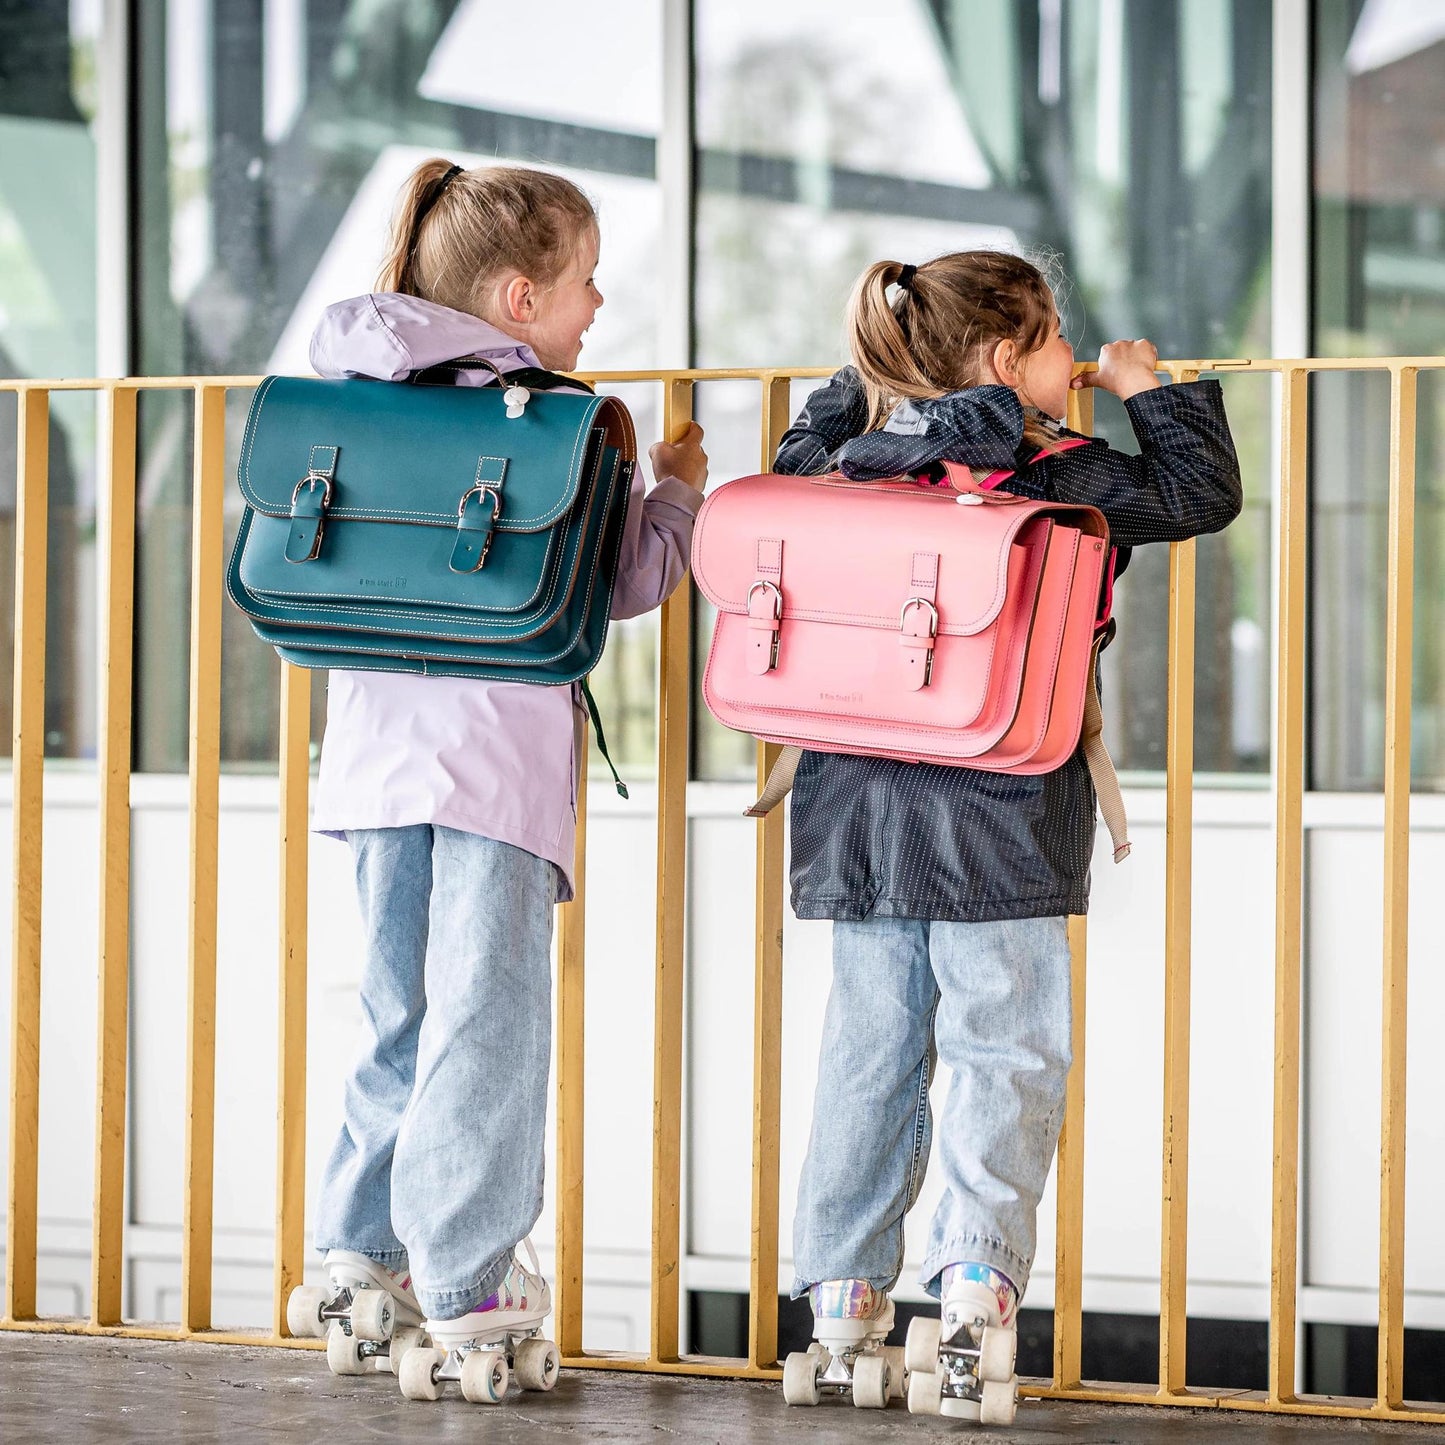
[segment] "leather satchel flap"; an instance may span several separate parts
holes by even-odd
[[[249,505],[268,517],[291,517],[297,485],[309,474],[314,448],[337,449],[326,511],[327,531],[346,521],[407,523],[456,529],[463,497],[480,483],[501,480],[502,500],[494,526],[498,532],[527,533],[551,528],[576,503],[594,428],[605,427],[628,461],[635,455],[625,411],[608,397],[554,392],[534,394],[519,417],[509,418],[500,387],[420,387],[368,381],[268,377],[254,396],[238,464],[239,485]]]
[[[747,614],[750,590],[758,579],[756,557],[759,538],[777,538],[783,543],[782,618],[898,630],[915,554],[923,547],[942,556],[934,599],[940,635],[972,636],[994,624],[1005,601],[1011,547],[1023,525],[1039,513],[1107,536],[1102,517],[1094,509],[1008,499],[960,502],[956,493],[911,485],[883,486],[795,476],[762,475],[733,481],[711,493],[700,512],[694,537],[693,568],[701,591],[722,613]]]
[[[702,688],[709,709],[725,724],[775,741],[883,756],[963,762],[1001,751],[1011,771],[1042,770],[1063,760],[1051,737],[1068,752],[1077,740],[1083,674],[1070,672],[1072,709],[1054,707],[1055,679],[1090,649],[1108,530],[1094,508],[1000,495],[965,494],[906,482],[852,483],[843,479],[764,476],[728,483],[705,501],[694,535],[694,571],[702,590],[719,612]]]

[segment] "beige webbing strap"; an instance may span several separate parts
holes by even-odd
[[[1082,732],[1083,749],[1094,787],[1099,811],[1110,834],[1115,863],[1122,862],[1132,851],[1127,835],[1127,817],[1116,772],[1102,737],[1103,721],[1096,676],[1098,649],[1097,645],[1092,653],[1086,688],[1085,707]]]
[[[763,790],[757,800],[745,812],[745,816],[757,818],[765,816],[783,800],[792,788],[803,749],[797,746],[785,746],[770,771]]]

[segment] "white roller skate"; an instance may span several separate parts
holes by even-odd
[[[809,1291],[814,1313],[814,1340],[807,1352],[790,1353],[784,1365],[783,1392],[787,1405],[816,1406],[823,1393],[850,1393],[855,1407],[883,1409],[891,1398],[903,1398],[906,1388],[903,1348],[884,1346],[894,1321],[894,1305],[889,1297],[861,1279],[817,1283]]]
[[[396,1372],[405,1353],[426,1344],[422,1310],[411,1288],[410,1274],[405,1264],[395,1270],[358,1252],[331,1250],[323,1260],[330,1282],[328,1287],[298,1286],[287,1299],[287,1322],[290,1333],[297,1338],[326,1338],[329,1369],[336,1375],[358,1375],[374,1371]]]
[[[542,1324],[551,1311],[550,1288],[541,1275],[535,1250],[528,1239],[521,1241],[531,1268],[526,1267],[515,1257],[496,1291],[478,1308],[461,1317],[445,1320],[429,1319],[425,1324],[432,1346],[407,1353],[399,1373],[400,1390],[410,1400],[437,1400],[446,1381],[459,1381],[465,1399],[474,1403],[499,1404],[513,1376],[524,1390],[551,1391],[557,1380],[561,1357],[555,1343],[542,1337]]]
[[[939,1414],[990,1424],[1010,1425],[1016,1413],[1018,1382],[1015,1372],[1017,1291],[1005,1275],[983,1264],[963,1263],[945,1268],[940,1319],[916,1318],[910,1324],[905,1343],[905,1361],[909,1371],[907,1398],[910,1413]]]

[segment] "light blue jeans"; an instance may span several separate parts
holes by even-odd
[[[432,1319],[466,1314],[492,1293],[541,1211],[551,1022],[551,937],[558,878],[553,864],[510,845],[459,830],[423,825],[350,832],[365,938],[361,991],[362,1037],[345,1089],[344,1122],[325,1168],[315,1222],[316,1248],[353,1250],[393,1266],[406,1254],[419,1303]]]
[[[890,1289],[903,1269],[904,1217],[917,1198],[928,1162],[933,1126],[928,1095],[935,1053],[954,1073],[937,1132],[945,1189],[932,1223],[920,1282],[936,1296],[944,1267],[963,1260],[989,1264],[1005,1273],[1023,1294],[1034,1257],[1037,1208],[1057,1142],[1071,1052],[1071,970],[1065,918],[966,923],[881,918],[833,924],[833,982],[827,1005],[811,1134],[800,1183],[794,1234],[795,1298],[819,1281],[852,1278]]]

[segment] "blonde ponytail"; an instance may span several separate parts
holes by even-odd
[[[1057,311],[1051,288],[1041,272],[1027,260],[998,250],[946,254],[913,269],[893,260],[871,264],[855,285],[848,307],[848,347],[867,396],[870,431],[880,428],[900,401],[932,399],[980,384],[986,377],[985,360],[998,340],[1014,340],[1024,361],[1048,339]],[[1027,414],[1023,436],[1034,444],[1046,448],[1057,439],[1042,421]],[[898,287],[891,301],[887,292]]]
[[[575,259],[583,242],[596,233],[596,213],[582,190],[561,176],[529,168],[494,166],[465,171],[442,157],[422,161],[403,185],[396,204],[385,256],[376,283],[377,289],[412,295],[485,318],[498,280],[509,272],[524,275],[543,288],[556,283]]]
[[[930,381],[913,353],[900,315],[886,295],[889,287],[897,284],[905,266],[897,261],[880,261],[869,267],[854,287],[848,310],[849,345],[854,365],[863,382],[869,406],[869,429],[878,429],[901,399],[942,396],[943,391]],[[917,285],[916,273],[909,284]]]
[[[376,283],[377,290],[418,296],[415,270],[415,258],[418,223],[440,198],[447,178],[455,173],[454,163],[435,157],[422,162],[413,172],[399,194],[394,213],[386,252]]]

